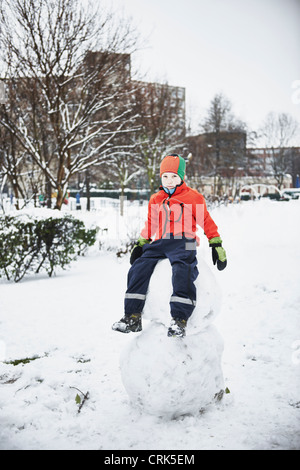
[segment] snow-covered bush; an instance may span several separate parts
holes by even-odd
[[[88,246],[92,246],[96,240],[97,229],[86,229],[83,222],[69,215],[43,218],[23,214],[19,216],[4,216],[0,217],[0,276],[5,277],[9,280],[19,281],[23,278],[25,274],[31,272],[38,273],[43,269],[51,277],[56,267],[64,268],[79,255],[83,253]]]

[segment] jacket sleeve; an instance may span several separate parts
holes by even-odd
[[[141,232],[140,236],[146,239],[149,239],[153,238],[158,228],[159,214],[158,204],[155,204],[155,195],[153,195],[150,199],[148,206],[148,215],[144,227]]]
[[[204,198],[201,194],[201,202],[199,208],[197,212],[197,217],[196,221],[199,226],[203,229],[205,234],[208,239],[209,240],[215,237],[220,237],[220,235],[218,231],[218,228],[214,221],[210,215],[207,209],[206,203]]]

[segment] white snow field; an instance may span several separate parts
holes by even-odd
[[[200,273],[197,310],[189,322],[186,339],[166,338],[165,333],[169,321],[168,306],[170,269],[166,261],[159,264],[151,284],[141,333],[125,335],[111,330],[111,324],[123,316],[123,299],[129,262],[129,254],[121,258],[103,248],[109,245],[114,226],[119,231],[122,223],[112,210],[95,211],[83,216],[109,231],[100,231],[102,250],[96,246],[84,257],[73,263],[67,271],[60,271],[51,279],[45,274],[27,276],[19,284],[0,280],[0,449],[141,450],[211,450],[300,449],[300,201],[292,200],[288,202],[258,201],[218,207],[210,212],[218,225],[228,257],[228,267],[220,273],[213,265],[207,241],[203,235],[198,253]],[[230,390],[219,402],[210,401],[212,376]],[[186,374],[180,350],[188,351],[193,365]],[[90,392],[80,411],[75,397]],[[130,217],[130,223],[142,224],[144,214]],[[16,365],[11,364],[15,360],[24,360]]]

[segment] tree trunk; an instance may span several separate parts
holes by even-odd
[[[124,191],[124,187],[122,184],[121,189],[121,194],[119,200],[120,198],[120,215],[123,216],[124,214],[124,198],[125,200]]]
[[[51,209],[52,205],[52,188],[51,183],[48,179],[46,186],[47,203],[47,208]]]
[[[62,205],[64,200],[64,188],[63,188],[60,186],[59,185],[57,192],[57,197],[55,209],[61,210]]]
[[[91,206],[90,201],[90,181],[89,170],[86,170],[86,191],[87,201],[87,205],[86,207],[87,211],[90,211]]]

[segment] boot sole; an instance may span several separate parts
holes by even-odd
[[[129,333],[133,332],[133,333],[142,331],[142,328],[138,328],[134,329],[126,328],[126,326],[123,330],[122,326],[120,329],[120,327],[116,327],[112,326],[112,330],[115,331],[116,331],[124,333]]]

